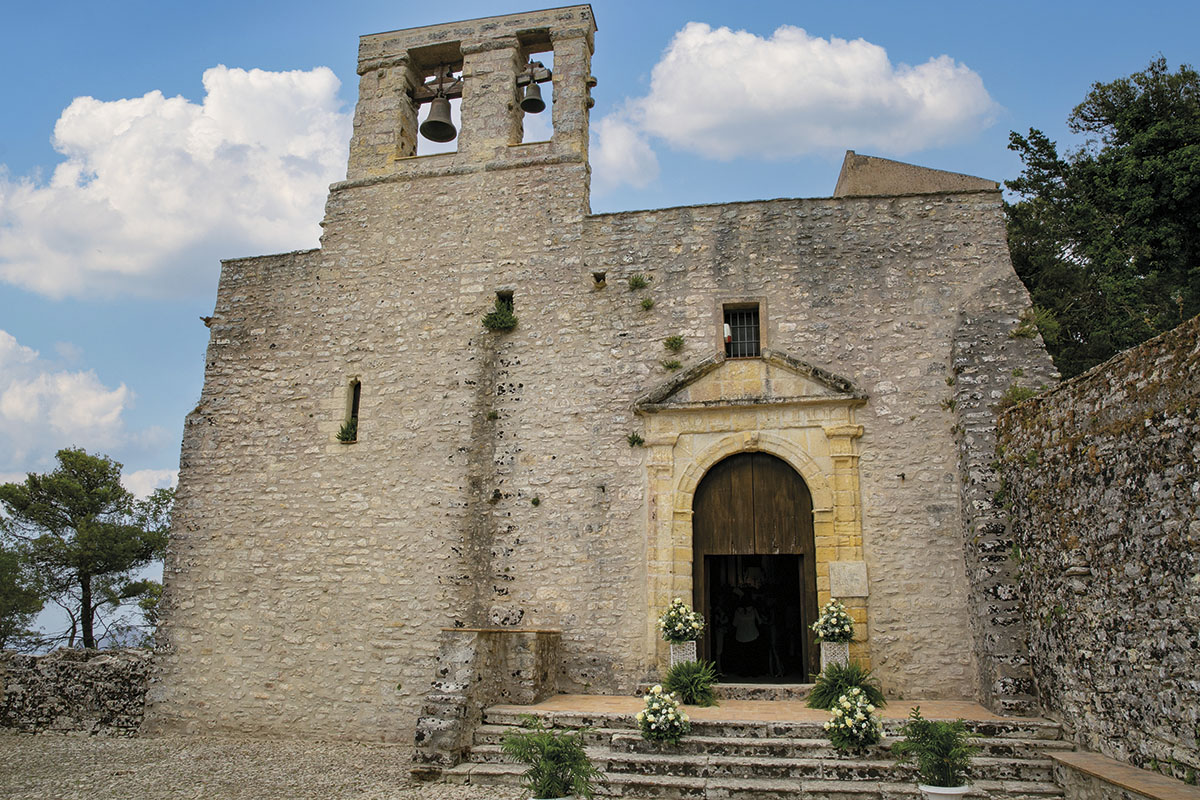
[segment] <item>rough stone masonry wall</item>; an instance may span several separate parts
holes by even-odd
[[[1038,390],[1056,384],[1059,377],[1039,337],[1018,316],[1029,304],[1027,292],[1014,273],[981,290],[974,304],[960,318],[955,338],[951,404],[955,415],[960,468],[963,548],[970,588],[971,623],[975,638],[981,702],[996,713],[1030,715],[1039,712],[1030,664],[1025,612],[1016,566],[1009,558],[1013,539],[1005,510],[995,499],[1001,484],[995,459],[997,406],[1011,386]]]
[[[46,655],[37,656],[0,652],[0,729],[32,733],[47,731],[115,735],[136,735],[143,718],[144,698],[152,660],[150,651],[137,649],[111,650],[62,649]]]
[[[1001,418],[1002,471],[1017,544],[1011,556],[1019,562],[1029,618],[1033,670],[1044,714],[1060,719],[1080,745],[1140,766],[1157,765],[1181,778],[1200,767],[1200,316],[1170,332],[1122,354],[1051,391],[1014,408]]]

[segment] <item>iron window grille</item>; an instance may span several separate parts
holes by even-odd
[[[725,346],[725,353],[728,358],[757,358],[760,354],[759,308],[748,308],[728,309],[724,310],[724,322],[727,327],[727,340]]]

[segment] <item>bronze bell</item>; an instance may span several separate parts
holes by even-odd
[[[524,95],[520,103],[520,107],[524,112],[534,114],[539,113],[545,110],[546,105],[541,96],[540,86],[536,83],[532,81],[525,86]]]
[[[419,131],[424,137],[432,141],[442,143],[451,141],[457,136],[457,131],[451,120],[451,111],[449,99],[443,96],[437,96],[431,101],[429,113],[425,121],[420,124]]]

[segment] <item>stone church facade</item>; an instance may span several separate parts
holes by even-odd
[[[589,208],[588,121],[595,26],[589,6],[571,7],[363,36],[359,56],[360,87],[347,178],[330,189],[320,249],[223,262],[200,403],[187,418],[166,588],[160,673],[149,694],[149,720],[159,728],[411,738],[445,629],[559,630],[555,685],[562,691],[625,693],[659,670],[666,654],[654,621],[673,596],[685,597],[711,621],[702,652],[748,680],[804,682],[815,672],[815,647],[806,629],[820,603],[840,597],[859,623],[852,654],[867,661],[894,698],[976,698],[1003,712],[1032,709],[1026,645],[1006,560],[1004,524],[993,505],[996,402],[1012,382],[1035,386],[1057,378],[1038,338],[1017,335],[1029,298],[1009,263],[999,187],[993,182],[849,153],[833,196],[591,215]],[[462,123],[456,153],[415,157],[420,89],[447,65],[461,81]],[[553,51],[553,139],[523,145],[519,83],[531,58]],[[761,652],[735,652],[729,618],[752,602],[765,638]],[[480,321],[500,301],[519,321],[508,331],[490,331]]]

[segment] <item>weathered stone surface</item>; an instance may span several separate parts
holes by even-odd
[[[150,651],[137,649],[108,650],[61,649],[47,655],[35,656],[6,652],[0,653],[0,728],[26,732],[76,732],[111,735],[134,735],[142,722],[145,691],[152,662]]]
[[[1015,545],[1008,557],[1019,566],[1031,640],[1033,671],[1044,712],[1062,720],[1078,743],[1116,759],[1144,767],[1153,762],[1180,778],[1200,770],[1200,520],[1200,317],[1009,411],[1001,420],[1003,495],[1011,503]]]
[[[996,416],[985,398],[954,411],[953,367],[960,361],[994,386],[1002,369],[1049,370],[1039,343],[1007,337],[1029,299],[1008,262],[1000,194],[992,188],[874,197],[778,200],[597,215],[588,214],[587,101],[592,27],[587,6],[366,37],[349,177],[330,191],[320,250],[225,261],[212,323],[202,398],[186,422],[173,534],[165,571],[161,680],[152,687],[148,715],[154,730],[292,732],[411,741],[446,626],[561,629],[563,689],[626,693],[657,671],[665,653],[653,622],[671,596],[691,588],[690,492],[716,457],[757,449],[785,458],[813,489],[818,596],[828,597],[830,563],[865,562],[870,596],[850,603],[860,631],[851,654],[866,658],[893,698],[1002,696],[1027,692],[1019,677],[980,681],[980,663],[1020,663],[1020,647],[994,630],[1015,614],[1005,603],[973,600],[962,551],[975,511],[961,499]],[[464,77],[463,136],[457,153],[408,158],[411,115],[399,93],[441,53],[462,55]],[[516,144],[515,72],[524,55],[548,42],[554,46],[554,140],[534,145]],[[759,360],[724,360],[720,316],[726,303],[758,303],[764,354]],[[490,333],[479,323],[500,292],[511,293],[519,325],[509,333]],[[337,442],[354,380],[362,382],[357,442]],[[683,375],[704,375],[684,388],[673,384],[663,341],[682,336]],[[978,571],[990,577],[992,550],[980,546]],[[640,272],[650,285],[632,293],[627,280]],[[630,447],[629,434],[644,434],[646,447]]]

